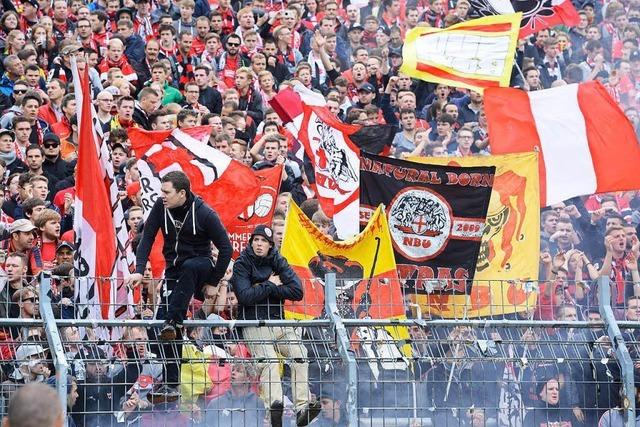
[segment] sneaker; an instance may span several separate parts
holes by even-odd
[[[283,423],[283,418],[284,406],[281,401],[274,401],[270,407],[270,418],[272,427],[282,427]]]
[[[162,385],[149,393],[148,396],[149,401],[154,405],[163,403],[174,402],[180,398],[180,392],[176,388],[166,385]]]
[[[166,321],[163,326],[160,332],[160,339],[163,341],[170,341],[175,340],[177,335],[176,328],[173,322],[167,321]]]
[[[302,409],[297,413],[297,426],[306,426],[312,422],[319,414],[321,410],[321,405],[319,401],[315,400],[310,402]]]

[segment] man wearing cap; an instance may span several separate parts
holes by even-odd
[[[29,256],[33,247],[35,236],[34,232],[36,229],[35,225],[28,219],[19,219],[10,224],[9,231],[9,235],[10,235],[6,249],[10,252],[18,252]]]
[[[347,416],[344,410],[344,398],[340,395],[344,394],[337,390],[335,385],[329,384],[323,384],[320,394],[320,401],[322,408],[320,415],[314,426],[319,427],[344,427],[348,426],[348,421]]]
[[[17,156],[17,152],[15,144],[15,135],[13,131],[6,129],[0,129],[0,157],[4,162],[9,175],[16,173],[27,172],[27,166]]]
[[[364,28],[360,23],[355,23],[350,25],[347,31],[347,42],[345,45],[345,52],[349,60],[349,64],[343,64],[343,67],[350,67],[352,59],[354,56],[356,48],[360,47],[362,45],[362,41]]]
[[[38,15],[39,5],[37,0],[29,0],[22,2],[23,9],[19,19],[19,27],[21,31],[28,35],[32,34],[31,33],[31,28],[38,23],[39,19]]]
[[[45,157],[42,167],[44,173],[50,180],[57,181],[64,179],[69,174],[69,164],[61,158],[60,138],[56,135],[52,133],[48,133],[43,136],[43,145]]]
[[[268,226],[258,225],[251,235],[248,246],[242,252],[234,264],[231,282],[239,303],[238,319],[257,320],[275,320],[284,318],[283,304],[286,300],[299,301],[303,299],[303,288],[300,280],[287,261],[274,247],[273,232]],[[293,397],[297,418],[297,426],[304,426],[310,423],[320,411],[320,405],[318,401],[309,402],[308,365],[306,348],[302,345],[292,343],[301,341],[300,333],[291,327],[263,327],[244,327],[243,334],[253,358],[264,360],[258,366],[262,391],[261,395],[266,397],[265,404],[269,406],[272,426],[282,426],[283,395],[278,358],[278,353],[294,361],[291,365]]]
[[[15,392],[24,385],[30,383],[44,383],[52,373],[46,365],[47,351],[42,345],[34,343],[25,343],[18,347],[15,354],[15,361],[18,366],[0,386],[2,393],[0,397],[0,416],[6,415],[9,405],[10,400]]]
[[[56,249],[56,262],[55,260],[56,265],[60,265],[64,263],[73,263],[74,252],[75,250],[74,246],[72,243],[65,241],[61,241],[58,245]]]
[[[376,97],[376,89],[371,83],[365,82],[357,89],[358,101],[355,105],[355,108],[363,109],[369,105],[372,105],[374,100]]]

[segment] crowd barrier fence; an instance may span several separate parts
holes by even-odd
[[[47,356],[18,348],[26,343],[13,336],[12,362],[5,364],[1,396],[3,415],[16,382],[7,369],[11,363],[20,372],[33,372],[32,365],[44,366],[35,379],[53,382],[64,408],[78,425],[238,425],[264,425],[265,407],[217,408],[225,394],[244,384],[260,400],[276,390],[285,400],[285,425],[294,418],[292,411],[304,381],[309,391],[323,402],[322,417],[336,416],[347,426],[522,426],[526,416],[533,416],[542,381],[558,378],[559,407],[585,420],[583,425],[594,425],[605,411],[618,406],[625,426],[635,426],[634,366],[640,353],[640,323],[617,320],[611,303],[609,278],[597,279],[600,321],[578,320],[542,320],[501,318],[479,319],[442,319],[417,317],[381,319],[346,317],[337,294],[335,274],[324,277],[324,316],[317,319],[284,320],[193,320],[185,322],[186,341],[166,345],[155,336],[162,320],[123,320],[57,319],[51,308],[51,277],[45,274],[40,277],[40,319],[1,319],[3,329],[44,328],[44,332],[26,344],[27,349],[49,348]],[[162,379],[172,362],[181,366],[179,403],[159,402],[148,386],[126,377],[127,365],[147,366]],[[250,327],[296,330],[296,335],[255,337],[239,331]],[[277,346],[278,354],[242,355],[240,346],[254,349],[260,346]],[[133,390],[150,403],[123,411]],[[70,405],[69,378],[76,378],[81,404]],[[149,332],[142,338],[122,335],[124,328],[139,326]],[[83,333],[83,328],[112,332],[89,339]],[[297,363],[306,366],[308,379],[298,380]],[[219,328],[228,328],[223,342],[217,337]],[[109,402],[94,402],[97,395],[109,396]]]

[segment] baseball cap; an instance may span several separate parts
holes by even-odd
[[[375,87],[371,84],[366,82],[367,83],[362,84],[358,89],[357,92],[365,91],[371,93],[375,93],[376,91]]]
[[[27,219],[20,219],[11,223],[9,231],[11,235],[12,234],[16,232],[30,232],[36,229],[32,222]]]
[[[23,361],[30,357],[35,355],[42,354],[47,350],[43,346],[33,343],[23,344],[18,347],[15,354],[15,359],[18,361]]]
[[[25,3],[27,3],[31,5],[37,9],[39,9],[39,5],[37,1],[38,0],[26,0]]]
[[[347,32],[358,31],[356,30],[363,31],[364,29],[364,28],[361,24],[357,23],[353,23],[348,29]]]
[[[378,32],[382,32],[388,36],[390,37],[390,29],[387,27],[382,25],[378,27]]]
[[[115,86],[110,86],[104,89],[104,90],[108,92],[113,96],[120,96],[120,89]]]
[[[59,144],[60,144],[60,139],[56,134],[49,132],[50,133],[46,133],[43,137],[43,143],[45,143],[49,141],[55,142]]]
[[[77,45],[73,44],[75,45],[70,45],[66,46],[60,51],[61,55],[66,56],[70,55],[79,51],[82,49],[81,46]]]
[[[126,14],[133,18],[134,14],[134,12],[131,8],[125,7],[121,7],[116,13],[116,20],[119,20],[121,16],[121,15]]]
[[[64,248],[68,248],[73,251],[75,250],[75,249],[74,245],[69,242],[65,241],[63,241],[57,246],[56,251],[57,252]]]
[[[265,225],[258,225],[254,230],[251,235],[250,241],[252,240],[254,236],[259,235],[263,237],[273,245],[274,244],[273,237],[273,232],[270,227],[269,227]]]
[[[402,57],[402,48],[390,48],[389,51],[389,57],[395,56],[396,57]]]
[[[0,136],[6,135],[10,135],[13,140],[15,140],[15,134],[12,130],[6,129],[0,129]]]

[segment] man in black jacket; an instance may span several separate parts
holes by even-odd
[[[283,304],[285,300],[300,301],[303,297],[302,283],[284,257],[274,248],[273,231],[267,226],[259,225],[254,230],[249,241],[249,245],[240,255],[234,264],[231,282],[239,303],[239,319],[254,320],[284,319]],[[321,408],[319,401],[309,402],[308,371],[307,349],[300,344],[301,336],[293,327],[279,327],[264,326],[243,328],[243,336],[253,357],[263,361],[259,366],[262,396],[268,396],[264,400],[270,407],[271,426],[282,426],[283,396],[278,359],[278,353],[292,360],[291,369],[291,379],[298,426],[306,426],[317,416]]]
[[[163,254],[166,262],[166,290],[163,294],[157,318],[166,320],[159,336],[163,340],[168,341],[173,340],[182,341],[182,325],[190,301],[194,292],[199,291],[204,283],[217,285],[224,274],[231,258],[232,248],[226,231],[215,211],[200,198],[191,192],[189,179],[185,173],[180,171],[173,171],[166,174],[161,180],[161,196],[155,203],[144,225],[143,235],[137,249],[136,264],[136,272],[127,278],[127,284],[140,284],[151,249],[151,247],[160,228],[164,238]],[[177,363],[167,363],[167,384],[174,388],[179,382],[179,371]],[[211,242],[219,251],[215,265],[211,256]],[[174,353],[177,346],[170,344],[164,350],[170,353]],[[182,351],[178,348],[178,360]],[[167,360],[173,359],[167,354]]]

